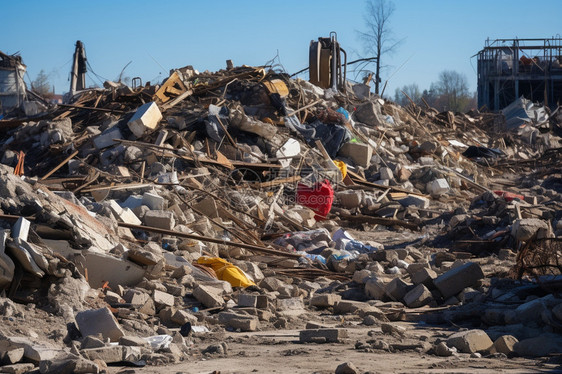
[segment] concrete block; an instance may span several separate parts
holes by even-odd
[[[411,281],[416,285],[421,284],[425,285],[429,290],[435,287],[433,282],[437,277],[437,273],[431,269],[426,267],[422,268],[411,275]]]
[[[154,301],[157,306],[174,306],[174,296],[168,293],[162,291],[156,290],[154,290],[153,297]]]
[[[212,287],[203,285],[199,285],[193,292],[193,296],[207,308],[221,307],[225,304],[224,299],[220,296],[218,291]]]
[[[341,300],[335,304],[334,309],[334,314],[365,314],[373,308],[367,303],[358,301],[346,300]]]
[[[465,264],[450,270],[436,278],[434,281],[435,287],[442,293],[444,300],[459,293],[464,289],[473,285],[480,279],[484,278],[484,274],[479,264],[469,262]]]
[[[173,213],[171,211],[157,210],[152,210],[147,212],[144,216],[144,221],[147,226],[159,228],[168,230],[172,230],[175,225],[175,221]]]
[[[427,193],[431,194],[433,197],[437,197],[442,195],[446,193],[450,190],[450,188],[449,184],[446,179],[442,178],[439,178],[427,183],[426,188]]]
[[[118,220],[122,222],[135,225],[139,225],[142,223],[138,217],[134,214],[132,210],[128,208],[122,208],[117,201],[113,200],[109,200],[109,207]]]
[[[343,329],[331,328],[325,328],[323,329],[313,329],[301,330],[299,334],[299,341],[302,343],[339,343],[348,337],[347,330]]]
[[[276,303],[277,309],[278,314],[289,317],[299,316],[305,313],[304,305],[303,301],[301,297],[294,297],[290,298],[282,299],[277,299]]]
[[[219,323],[223,324],[234,329],[239,329],[242,331],[256,331],[259,326],[259,319],[255,316],[245,315],[241,315],[234,313],[226,312],[222,312],[218,314]]]
[[[95,348],[104,347],[107,345],[102,340],[97,338],[93,336],[87,336],[83,338],[80,348],[82,349]]]
[[[392,171],[393,170],[388,167],[381,167],[379,171],[380,179],[385,180],[393,180],[394,176]]]
[[[197,317],[185,310],[178,310],[170,317],[171,321],[181,326],[188,322],[195,324],[198,322]]]
[[[474,353],[476,352],[490,349],[492,347],[493,343],[485,331],[481,330],[469,330],[459,332],[452,335],[447,339],[446,344],[450,347],[455,347],[459,352],[466,353]]]
[[[323,308],[332,307],[341,300],[341,296],[336,294],[317,294],[312,297],[310,301],[310,305],[319,308]]]
[[[360,206],[363,198],[361,191],[347,190],[349,191],[345,191],[337,192],[336,196],[340,203],[342,207],[348,209],[352,209],[356,208]]]
[[[151,132],[155,130],[159,122],[162,118],[162,115],[158,107],[155,102],[151,102],[145,104],[138,108],[136,112],[127,124],[132,133],[138,138],[142,137],[146,133]]]
[[[403,300],[406,305],[411,308],[415,308],[420,307],[426,305],[433,300],[431,292],[423,284],[419,284],[411,290],[404,296]]]
[[[163,210],[165,202],[164,198],[154,193],[147,192],[143,194],[142,199],[142,205],[146,205],[147,206],[152,210]]]
[[[361,166],[365,168],[369,167],[373,151],[372,147],[369,144],[355,143],[348,142],[343,145],[339,150],[338,155],[350,158],[356,165]]]
[[[385,286],[385,291],[386,295],[395,301],[399,301],[403,299],[411,285],[399,278],[395,278]]]
[[[117,321],[109,309],[106,307],[104,308],[88,310],[77,313],[75,318],[79,329],[83,336],[102,334],[104,338],[108,338],[112,341],[115,342],[119,341],[120,337],[124,335]]]
[[[117,126],[113,126],[94,138],[93,141],[95,148],[99,150],[105,148],[118,144],[118,143],[112,139],[122,139],[123,137],[118,127]]]
[[[257,304],[257,295],[247,294],[240,294],[238,297],[238,306],[243,307],[249,307],[256,308]]]
[[[374,299],[379,300],[383,298],[385,294],[385,284],[380,279],[374,278],[369,278],[365,284],[365,295],[371,299]]]
[[[12,230],[12,238],[16,239],[20,239],[22,241],[27,241],[30,227],[30,221],[29,221],[23,217],[20,217],[16,222],[13,227]]]
[[[518,339],[511,335],[503,335],[496,339],[493,344],[493,350],[496,352],[502,353],[508,355],[514,351],[514,346],[518,341]]]

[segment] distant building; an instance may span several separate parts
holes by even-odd
[[[22,62],[21,57],[16,55],[6,55],[0,51],[0,114],[10,111],[15,108],[19,108],[26,99],[26,86],[23,79],[27,67]]]
[[[501,110],[517,99],[522,96],[534,102],[539,102],[554,109],[562,99],[562,37],[547,39],[497,39],[493,41],[487,40],[484,48],[477,54],[478,62],[478,107],[486,106],[489,110]]]

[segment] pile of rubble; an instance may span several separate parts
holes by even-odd
[[[242,67],[202,74],[189,67],[174,70],[161,86],[146,85],[133,89],[120,83],[106,82],[104,89],[80,91],[70,104],[55,107],[35,118],[2,120],[0,184],[1,199],[0,285],[4,290],[0,356],[3,372],[101,372],[108,364],[161,365],[226,351],[224,344],[196,345],[207,334],[223,330],[248,331],[302,327],[301,343],[338,343],[354,325],[380,326],[382,333],[404,338],[408,333],[390,321],[410,320],[469,327],[446,338],[408,344],[372,339],[355,344],[356,350],[417,350],[443,356],[462,354],[544,356],[561,350],[562,300],[556,296],[560,285],[559,240],[562,231],[560,138],[541,125],[523,132],[502,114],[480,113],[456,114],[413,105],[403,108],[370,94],[367,85],[349,83],[341,91],[326,90],[265,67]],[[311,322],[316,314],[348,315],[345,328]],[[46,320],[50,326],[37,326],[38,320]]]

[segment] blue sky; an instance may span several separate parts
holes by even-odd
[[[309,41],[336,31],[341,45],[348,53],[348,60],[366,56],[357,32],[364,29],[365,1],[361,0],[337,1],[333,0],[239,1],[179,1],[107,0],[85,1],[17,1],[1,0],[0,49],[8,55],[19,51],[28,68],[29,78],[34,79],[43,68],[59,93],[68,91],[72,55],[76,39],[85,43],[88,60],[96,74],[104,78],[116,80],[124,66],[132,60],[123,75],[154,82],[168,76],[169,69],[190,65],[201,71],[215,71],[225,67],[225,60],[232,59],[235,65],[261,65],[278,55],[286,72],[293,73],[307,66]],[[534,6],[532,1],[452,0],[395,0],[395,11],[390,21],[395,38],[404,40],[393,55],[383,57],[383,65],[389,65],[383,76],[383,81],[390,77],[386,93],[392,95],[396,87],[416,82],[421,89],[428,88],[442,70],[451,69],[466,74],[471,90],[476,90],[476,60],[470,58],[483,47],[486,38],[549,38],[561,33],[562,0],[545,0]],[[101,82],[90,72],[86,84]]]

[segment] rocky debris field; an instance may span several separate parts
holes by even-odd
[[[32,117],[14,116],[1,120],[0,211],[0,311],[0,373],[300,372],[335,373],[490,371],[528,372],[559,369],[562,346],[562,283],[560,259],[562,224],[562,178],[558,126],[562,120],[557,110],[538,123],[527,104],[528,117],[515,120],[493,112],[440,113],[426,106],[401,107],[369,93],[369,86],[349,83],[339,91],[325,90],[267,67],[241,67],[201,73],[188,66],[174,70],[161,86],[130,87],[107,81],[104,88],[79,92],[68,105],[49,107]]]

